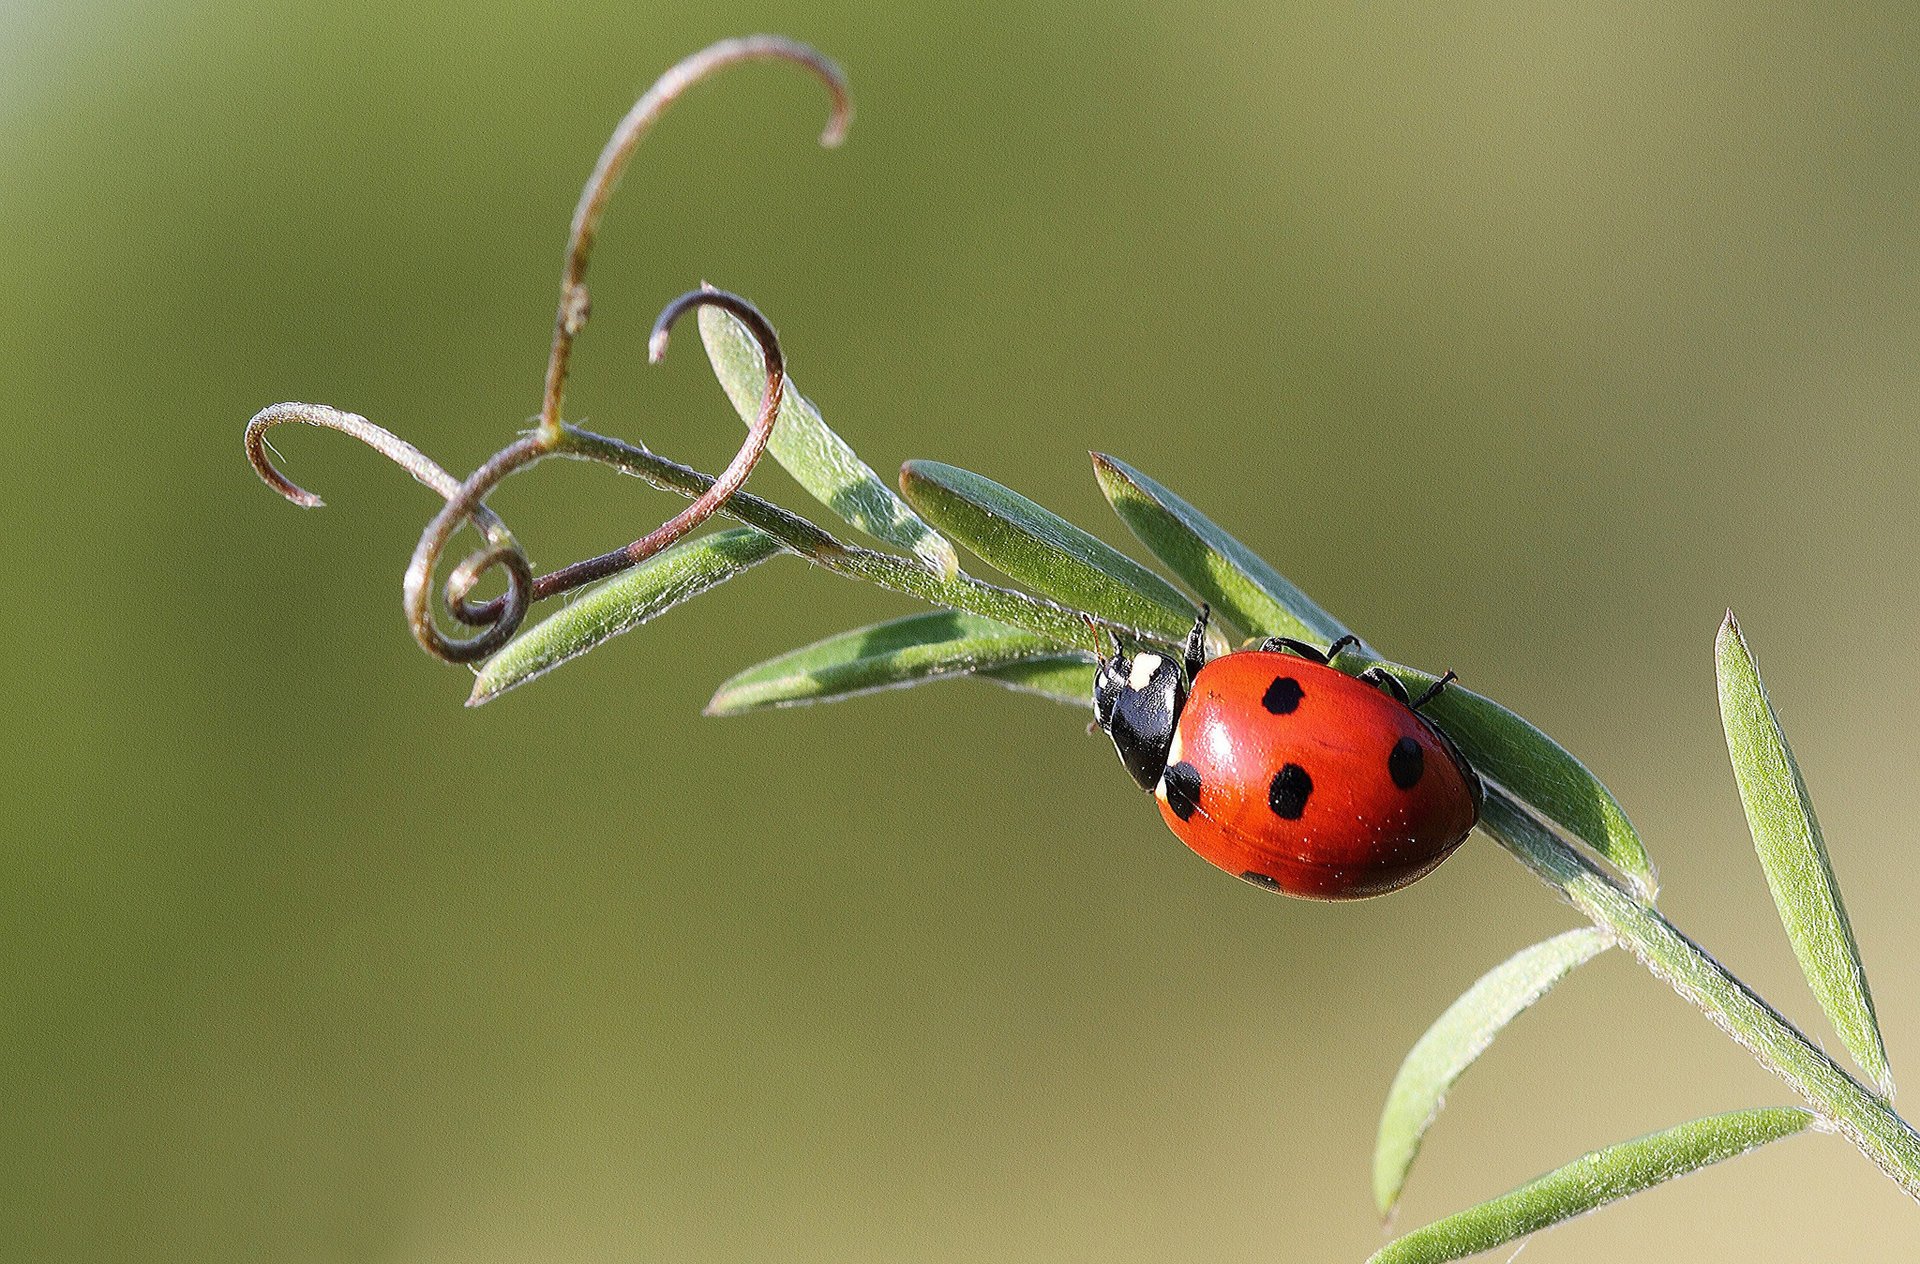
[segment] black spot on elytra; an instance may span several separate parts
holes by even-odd
[[[1201,784],[1197,769],[1189,763],[1182,762],[1167,766],[1163,775],[1166,803],[1181,821],[1189,820],[1198,807]]]
[[[1283,890],[1279,882],[1268,875],[1253,871],[1247,871],[1240,875],[1243,880],[1267,890],[1278,892]]]
[[[1411,736],[1399,738],[1388,758],[1388,770],[1394,785],[1403,790],[1410,790],[1420,782],[1424,771],[1424,752],[1420,744]]]
[[[1299,764],[1287,763],[1274,777],[1270,785],[1269,802],[1271,810],[1282,819],[1299,820],[1303,814],[1313,787],[1311,777]]]
[[[1277,715],[1287,715],[1295,711],[1304,695],[1302,688],[1295,679],[1289,676],[1282,676],[1275,679],[1265,692],[1262,702],[1266,710]]]

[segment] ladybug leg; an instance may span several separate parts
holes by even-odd
[[[1320,664],[1329,664],[1348,648],[1359,644],[1359,637],[1347,633],[1338,638],[1324,651],[1313,645],[1293,638],[1283,637],[1269,637],[1261,643],[1260,648],[1262,652],[1275,652],[1286,651]]]
[[[1277,652],[1286,651],[1315,663],[1327,664],[1329,656],[1315,646],[1305,642],[1286,637],[1269,637],[1260,644],[1261,652]]]
[[[1448,670],[1443,677],[1427,688],[1418,699],[1409,704],[1411,709],[1417,711],[1444,691],[1449,683],[1457,680],[1457,675],[1453,670]]]
[[[1376,665],[1364,671],[1355,678],[1381,688],[1398,701],[1417,710],[1419,704],[1411,702],[1409,694],[1402,682]],[[1422,702],[1428,700],[1423,696]]]
[[[1205,663],[1205,637],[1210,617],[1210,605],[1204,602],[1200,605],[1200,611],[1187,640],[1184,654],[1187,679],[1190,683]]]

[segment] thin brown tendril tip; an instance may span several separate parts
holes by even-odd
[[[777,421],[785,387],[784,358],[776,333],[763,315],[746,299],[725,291],[706,288],[682,294],[665,307],[656,321],[649,341],[650,359],[656,363],[664,356],[673,324],[686,312],[700,306],[715,306],[728,312],[745,324],[763,352],[765,380],[760,408],[739,450],[711,487],[675,517],[645,537],[628,546],[627,553],[636,564],[663,549],[709,518],[744,482],[763,455]]]
[[[321,497],[293,483],[278,470],[268,454],[266,432],[290,421],[333,430],[362,441],[411,475],[416,480],[445,499],[458,493],[460,481],[411,444],[365,417],[324,405],[289,402],[270,406],[257,413],[247,424],[244,441],[247,458],[260,478],[290,502],[304,508],[324,507]],[[476,525],[495,545],[511,545],[512,537],[498,517],[483,505],[472,515]]]
[[[273,405],[261,410],[247,424],[244,439],[246,456],[260,478],[289,501],[304,508],[322,507],[325,503],[319,496],[296,485],[279,471],[268,454],[266,432],[281,424],[296,422],[329,429],[354,437],[395,463],[426,487],[446,498],[456,491],[460,482],[411,444],[364,417],[325,405],[290,402]]]
[[[852,106],[845,75],[834,62],[810,46],[779,36],[759,35],[723,40],[686,58],[666,71],[620,121],[606,144],[579,198],[571,226],[538,426],[550,439],[558,436],[565,383],[573,342],[586,325],[591,306],[585,278],[600,219],[634,148],[668,108],[696,83],[727,66],[755,60],[786,60],[807,69],[822,81],[830,95],[830,115],[819,142],[833,148],[843,141],[852,118]]]

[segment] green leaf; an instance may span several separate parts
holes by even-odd
[[[1091,710],[1095,666],[1083,655],[1048,655],[1024,660],[979,672],[977,677],[1017,692],[1026,693]]]
[[[1098,483],[1109,502],[1137,538],[1171,570],[1236,626],[1252,636],[1287,636],[1328,644],[1349,631],[1261,558],[1172,491],[1117,459],[1097,452],[1091,454]]]
[[[1894,1084],[1861,959],[1807,788],[1768,697],[1756,664],[1730,610],[1716,640],[1716,662],[1721,714],[1734,770],[1756,849],[1784,927],[1809,984],[1855,1062],[1873,1079],[1882,1094],[1891,1098]]]
[[[1608,937],[1598,929],[1582,927],[1524,949],[1482,976],[1435,1021],[1407,1054],[1389,1090],[1379,1125],[1373,1161],[1373,1184],[1377,1207],[1383,1219],[1392,1212],[1425,1134],[1455,1081],[1490,1045],[1500,1032],[1570,972],[1610,945]]]
[[[1642,899],[1652,901],[1658,891],[1657,875],[1639,834],[1610,790],[1575,757],[1534,725],[1493,700],[1452,684],[1426,705],[1423,713],[1441,727],[1482,776],[1497,782],[1581,841],[1628,879]],[[1436,676],[1397,664],[1380,663],[1417,696],[1436,681]]]
[[[1460,1259],[1501,1245],[1659,1184],[1804,1130],[1817,1121],[1811,1112],[1795,1108],[1760,1108],[1707,1117],[1588,1154],[1509,1193],[1421,1228],[1387,1245],[1370,1258],[1369,1264],[1432,1264]]]
[[[708,715],[735,715],[764,709],[838,700],[871,692],[1007,667],[1042,654],[1058,659],[1061,647],[1045,638],[987,619],[954,611],[937,611],[901,618],[838,634],[771,659],[730,678],[719,687],[706,709]],[[1090,677],[1086,697],[1091,700]]]
[[[480,669],[467,705],[478,706],[635,627],[783,551],[784,545],[754,529],[742,527],[724,530],[675,545],[638,566],[599,585],[565,607],[521,632]]]
[[[1114,548],[1028,499],[980,475],[935,461],[910,461],[901,470],[900,483],[907,500],[927,518],[1002,573],[1042,595],[1137,630],[1170,646],[1183,643],[1197,611],[1172,585]]]
[[[824,421],[817,407],[802,394],[789,374],[768,451],[807,491],[851,524],[879,541],[912,551],[941,579],[950,579],[959,571],[955,547],[930,527]],[[749,423],[757,417],[765,383],[765,362],[760,347],[742,322],[717,306],[704,306],[698,313],[700,332],[715,374],[741,419]]]

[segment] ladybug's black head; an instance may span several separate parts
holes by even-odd
[[[1179,716],[1186,699],[1188,683],[1180,662],[1152,651],[1142,651],[1130,656],[1121,651],[1099,664],[1094,686],[1094,707],[1097,724],[1111,737],[1124,766],[1143,789],[1153,791],[1164,771]]]

